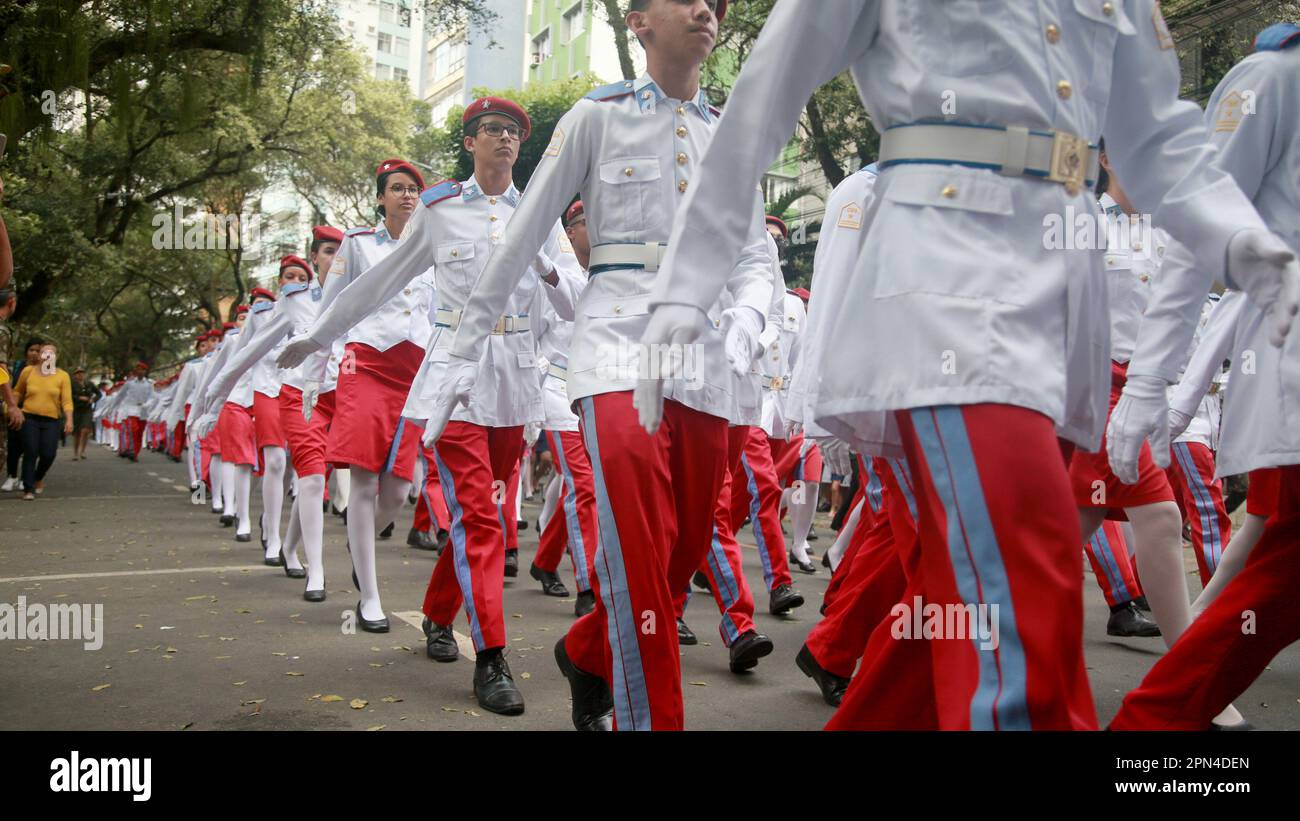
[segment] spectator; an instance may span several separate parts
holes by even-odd
[[[23,422],[23,416],[11,386],[6,362],[0,362],[0,414],[11,429],[19,430]]]
[[[19,476],[19,465],[23,450],[23,436],[20,430],[10,429],[7,433],[6,480],[0,487],[0,491],[17,490],[20,484]],[[45,341],[34,337],[26,344],[24,361],[15,362],[10,372],[10,378],[16,385],[26,367],[33,364],[39,364],[41,348]]]
[[[67,372],[55,366],[56,348],[51,342],[38,348],[38,363],[30,363],[20,373],[15,393],[25,417],[22,428],[23,448],[22,468],[23,500],[35,500],[35,494],[44,490],[44,478],[56,457],[60,429],[65,433],[71,431],[73,406],[71,382]]]
[[[84,460],[88,442],[93,430],[93,406],[100,396],[100,392],[93,382],[86,381],[84,368],[77,368],[73,375],[72,393],[73,403],[73,431],[75,432],[73,460]]]

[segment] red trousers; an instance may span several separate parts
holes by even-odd
[[[1113,607],[1133,600],[1143,595],[1128,550],[1121,523],[1107,519],[1084,546],[1085,551],[1092,566],[1094,576],[1106,599],[1108,605]]]
[[[780,505],[782,490],[773,460],[773,447],[787,448],[789,443],[778,440],[779,445],[771,444],[765,432],[760,427],[746,426],[737,429],[744,432],[743,446],[738,465],[732,469],[733,474],[729,511],[729,529],[731,534],[738,532],[747,513],[750,518],[754,537],[758,546],[766,584],[769,590],[783,584],[792,584],[793,580],[789,572],[785,541],[780,522]]]
[[[436,563],[425,597],[423,613],[438,625],[450,625],[464,602],[476,652],[506,646],[503,601],[504,569],[504,537],[498,504],[512,471],[517,469],[524,444],[521,426],[498,428],[452,420],[432,450],[435,464],[451,519],[449,548],[444,550]]]
[[[119,444],[119,451],[139,456],[143,441],[145,423],[139,416],[129,416],[120,431]]]
[[[1003,404],[925,407],[896,414],[915,487],[918,515],[923,603],[945,609],[984,604],[999,634],[988,650],[985,642],[955,637],[930,641],[934,670],[939,727],[945,729],[1096,729],[1097,723],[1082,652],[1082,585],[1077,563],[1081,538],[1070,483],[1051,419],[1033,411]]]
[[[1222,557],[1222,553],[1231,537],[1231,523],[1224,500],[1221,482],[1214,479],[1215,461],[1213,452],[1204,444],[1191,442],[1177,442],[1171,445],[1171,459],[1167,474],[1184,519],[1190,522],[1191,538],[1203,586],[1208,583]]]
[[[839,593],[852,570],[852,564],[875,523],[875,517],[882,515],[884,508],[881,472],[890,470],[888,462],[883,459],[864,460],[859,454],[857,458],[860,471],[860,481],[850,510],[855,509],[860,502],[865,502],[856,527],[838,565],[833,571],[831,580],[823,596],[824,612],[828,611],[834,599]]]
[[[175,424],[168,453],[174,457],[179,458],[182,456],[182,452],[186,445],[185,424],[184,420]]]
[[[573,567],[576,584],[580,593],[591,590],[595,555],[598,543],[597,512],[592,467],[580,432],[545,431],[556,469],[562,479],[560,507],[551,518],[542,534],[534,563],[543,570],[555,573],[567,544]]]
[[[730,647],[733,642],[746,632],[754,629],[754,600],[743,573],[743,556],[731,525],[732,494],[745,475],[737,469],[755,428],[738,426],[728,428],[728,458],[727,471],[718,495],[714,518],[714,530],[700,570],[708,577],[711,591],[722,617],[718,629],[725,646]],[[690,593],[689,584],[675,594],[676,615],[682,616]]]
[[[662,423],[654,435],[647,435],[639,423],[630,390],[583,398],[579,403],[582,431],[592,466],[599,520],[599,546],[595,557],[597,609],[575,621],[565,640],[568,655],[577,668],[606,677],[614,698],[616,727],[621,730],[682,730],[684,722],[679,650],[675,625],[674,594],[684,589],[710,546],[718,498],[726,468],[727,422],[670,400],[664,403]]]
[[[427,448],[421,443],[418,456],[424,468],[424,481],[418,497],[413,524],[414,530],[435,534],[439,531],[450,531],[450,516],[441,486],[432,448]]]
[[[1206,730],[1215,716],[1245,691],[1277,654],[1288,645],[1300,639],[1300,608],[1295,606],[1295,592],[1300,583],[1300,464],[1282,467],[1277,515],[1268,522],[1263,536],[1252,551],[1243,569],[1177,640],[1172,648],[1156,663],[1138,688],[1128,695],[1110,727],[1115,730]]]
[[[518,520],[516,512],[516,500],[518,496],[522,458],[526,445],[521,441],[519,455],[506,483],[504,489],[504,493],[498,501],[498,514],[505,540],[506,550],[518,550]]]
[[[278,398],[280,407],[280,420],[288,446],[290,459],[294,470],[299,477],[314,475],[326,475],[325,452],[334,411],[336,391],[332,390],[318,395],[310,421],[304,419],[302,412],[302,392],[297,388],[283,384]]]

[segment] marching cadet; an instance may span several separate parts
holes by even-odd
[[[169,408],[164,420],[173,434],[174,453],[178,456],[193,449],[194,442],[187,442],[185,420],[191,409],[190,397],[201,369],[203,360],[215,345],[211,329],[195,336],[196,356],[183,364],[177,383],[175,397]],[[185,461],[189,478],[190,493],[198,489],[200,479],[195,468],[195,459],[190,455]],[[194,503],[198,503],[198,499],[192,496]]]
[[[507,539],[498,503],[512,500],[507,490],[524,445],[523,425],[543,421],[542,395],[536,375],[537,350],[529,316],[539,284],[562,316],[572,316],[575,285],[581,279],[574,256],[559,249],[560,222],[551,216],[547,248],[523,263],[534,272],[508,295],[510,304],[498,315],[472,401],[439,436],[426,436],[451,516],[450,550],[444,550],[432,574],[424,603],[427,655],[436,661],[455,661],[458,655],[451,625],[463,601],[476,651],[473,689],[482,708],[508,716],[523,713],[524,703],[503,654],[505,639],[503,594]],[[428,359],[411,388],[402,416],[409,419],[427,419],[423,389],[428,371],[440,371],[468,295],[486,262],[500,254],[499,243],[521,197],[511,178],[521,143],[530,135],[531,123],[522,107],[509,100],[489,96],[472,102],[463,115],[463,147],[474,159],[474,176],[465,182],[447,180],[424,191],[400,246],[370,269],[327,308],[304,339],[290,344],[280,359],[285,365],[316,351],[352,325],[370,315],[385,300],[410,291],[413,279],[428,280],[437,294],[434,328],[427,338]]]
[[[1242,274],[1230,252],[1226,273],[1220,268],[1223,257],[1180,244],[1168,253],[1166,278],[1142,323],[1130,373],[1145,375],[1147,390],[1125,390],[1108,429],[1110,457],[1116,473],[1127,481],[1134,477],[1137,451],[1148,438],[1157,453],[1170,434],[1165,386],[1174,381],[1195,329],[1195,317],[1212,280],[1224,272],[1228,287],[1241,287],[1249,298],[1235,324],[1231,401],[1225,405],[1217,471],[1221,475],[1278,467],[1278,507],[1244,566],[1127,698],[1111,725],[1113,729],[1203,729],[1254,681],[1278,651],[1300,638],[1300,610],[1294,606],[1294,591],[1300,576],[1300,422],[1292,410],[1300,396],[1300,377],[1293,364],[1300,360],[1300,335],[1287,332],[1300,296],[1300,272],[1266,286]],[[1262,31],[1255,40],[1256,52],[1227,72],[1206,108],[1206,128],[1220,151],[1216,161],[1252,199],[1267,225],[1285,236],[1289,244],[1276,252],[1279,259],[1300,250],[1300,188],[1300,150],[1293,136],[1300,121],[1300,24],[1278,24]],[[1250,613],[1252,630],[1243,629],[1243,613]]]
[[[149,367],[146,362],[138,362],[132,369],[122,391],[122,396],[116,412],[124,420],[122,428],[121,453],[133,462],[137,461],[143,443],[144,429],[144,406],[151,396],[152,386],[147,378]]]
[[[560,120],[510,229],[478,281],[436,387],[426,435],[436,434],[457,403],[468,401],[485,340],[529,260],[546,239],[553,217],[579,192],[584,203],[591,242],[590,277],[578,311],[568,369],[568,396],[576,404],[593,470],[599,519],[596,610],[578,620],[556,647],[557,662],[570,681],[575,727],[607,730],[611,720],[623,730],[681,729],[684,721],[678,644],[674,631],[674,594],[686,587],[710,546],[714,510],[726,466],[727,416],[732,406],[730,369],[739,375],[750,371],[771,296],[770,264],[758,204],[746,208],[744,249],[730,255],[717,271],[727,279],[734,307],[710,314],[710,335],[703,346],[641,350],[636,341],[646,326],[649,290],[657,274],[671,220],[694,178],[696,162],[709,142],[717,116],[699,87],[699,68],[713,48],[725,1],[633,0],[625,21],[647,50],[647,74],[591,92]],[[632,394],[641,367],[662,372],[655,360],[665,351],[673,374],[665,425],[649,438],[639,429]]]
[[[1095,175],[1096,152],[1089,142],[1103,132],[1114,142],[1111,159],[1137,205],[1203,258],[1228,259],[1230,272],[1271,307],[1290,259],[1230,178],[1214,168],[1195,104],[1177,101],[1179,78],[1174,45],[1154,0],[1057,1],[1032,4],[945,3],[939,25],[933,8],[899,0],[849,0],[834,4],[786,0],[777,4],[738,79],[714,143],[678,216],[651,302],[657,307],[642,344],[660,344],[696,334],[744,237],[756,182],[788,139],[811,92],[849,66],[882,138],[876,205],[868,235],[830,330],[854,358],[860,350],[890,351],[873,362],[869,378],[850,360],[825,370],[817,419],[894,412],[916,488],[925,601],[941,607],[971,605],[997,615],[1001,644],[982,651],[969,642],[932,641],[940,728],[1092,728],[1097,725],[1081,651],[1080,535],[1058,433],[1072,443],[1095,449],[1106,417],[1107,333],[1100,254],[1044,240],[1044,216],[1093,212],[1084,188]],[[657,423],[656,382],[641,387],[648,430]],[[1112,76],[1143,77],[1143,82],[1112,81]]]

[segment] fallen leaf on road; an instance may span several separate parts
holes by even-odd
[[[167,647],[165,651],[165,653],[174,653],[178,652],[177,648],[171,647]]]
[[[359,698],[355,698],[349,702],[349,706],[353,709],[356,710],[364,709],[368,705],[368,701]]]
[[[457,709],[445,706],[444,705],[441,709],[445,712],[460,712]]]
[[[481,714],[473,710],[466,710],[465,713],[473,717],[481,717]]]
[[[265,702],[265,698],[260,699],[256,699],[241,701],[241,706],[254,705],[259,705]]]
[[[232,656],[227,655],[224,655],[220,656],[214,657],[215,660],[224,660],[232,658]]]
[[[524,615],[517,613],[513,614],[512,613],[512,618],[518,619],[522,619]]]
[[[304,675],[303,673],[299,672],[292,671],[288,671],[284,674],[287,676],[296,677],[300,677]]]
[[[185,730],[193,726],[194,722],[188,722],[180,727],[181,730]]]
[[[112,686],[111,684],[102,684],[91,688],[91,692],[98,692],[108,688]]]
[[[273,657],[274,656],[283,657],[287,656],[287,653],[283,652],[272,652]]]
[[[386,728],[386,725],[375,725],[367,728],[367,731],[378,731]]]
[[[194,601],[201,600],[209,598],[209,596],[205,594],[201,595],[191,596],[185,598],[185,601]]]
[[[30,651],[33,647],[27,646],[25,647],[15,647],[14,649],[19,652],[23,652]]]
[[[239,614],[247,614],[251,613],[251,610],[244,608],[238,608],[234,611]]]
[[[531,673],[527,672],[523,672],[522,674],[521,672],[521,679],[522,679],[526,680],[531,678]]]
[[[689,684],[693,686],[699,686],[704,687],[708,686],[707,682],[701,681],[690,681]]]
[[[135,624],[133,629],[142,629],[144,625],[140,624]]]
[[[302,615],[299,613],[294,613],[296,614],[290,614],[289,617],[290,619],[298,618]]]
[[[220,636],[219,639],[221,641],[233,641],[237,639],[234,637],[230,637]]]
[[[368,664],[372,668],[381,668],[385,665],[381,663],[375,663],[373,662]]]
[[[177,629],[173,626],[160,626],[159,630],[172,630]]]
[[[342,697],[338,695],[325,695],[320,698],[321,703],[334,703],[343,701]]]
[[[402,702],[404,699],[388,696],[381,699],[384,703],[395,703]]]
[[[241,681],[233,682],[233,686],[239,687],[245,685],[247,682],[247,680],[245,680]]]

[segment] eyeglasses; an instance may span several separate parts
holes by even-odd
[[[518,140],[522,138],[522,129],[519,125],[496,123],[489,123],[482,125],[477,129],[478,133],[485,133],[491,137],[500,137],[504,133],[513,139]]]
[[[421,194],[421,189],[415,186],[410,186],[394,185],[388,189],[389,193],[397,194],[399,196],[408,196],[417,197]]]

